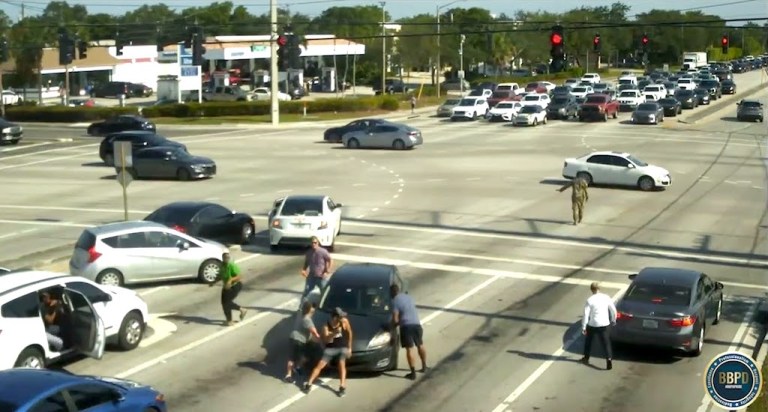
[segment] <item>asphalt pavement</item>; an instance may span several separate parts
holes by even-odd
[[[216,159],[220,175],[198,182],[135,181],[128,187],[130,216],[138,220],[159,206],[176,200],[210,200],[257,216],[259,238],[255,245],[231,248],[244,271],[245,283],[239,302],[252,310],[244,322],[225,329],[217,289],[187,281],[136,288],[152,311],[149,336],[139,349],[126,353],[109,351],[101,361],[83,360],[64,365],[71,372],[116,376],[154,385],[165,393],[171,409],[188,412],[218,410],[239,411],[438,410],[449,411],[708,411],[701,378],[708,360],[729,348],[751,352],[759,332],[752,315],[768,290],[765,277],[768,260],[766,205],[765,125],[731,121],[735,108],[729,103],[722,111],[690,125],[669,119],[661,126],[630,126],[628,113],[606,123],[551,122],[531,129],[481,122],[454,123],[424,115],[407,120],[424,133],[425,144],[412,151],[349,150],[321,142],[323,128],[172,130],[167,132],[195,153]],[[328,194],[344,205],[344,219],[334,258],[337,266],[349,262],[369,261],[397,264],[425,322],[425,339],[433,371],[414,382],[404,379],[406,363],[401,351],[400,370],[377,375],[353,374],[344,400],[327,389],[339,386],[334,372],[307,396],[295,386],[283,383],[286,343],[301,288],[301,253],[270,253],[265,240],[266,213],[275,197],[306,193]],[[83,227],[122,219],[122,197],[112,169],[99,165],[96,140],[74,139],[70,142],[0,153],[0,242],[6,263],[33,265],[39,260],[67,256]],[[607,294],[619,295],[629,283],[627,276],[649,265],[700,269],[726,284],[723,321],[711,330],[700,358],[638,349],[618,351],[612,372],[577,364],[581,355],[580,318],[591,281],[601,281]],[[560,175],[564,159],[594,150],[623,150],[672,171],[674,185],[665,190],[652,192],[603,187],[591,188],[584,223],[572,227],[569,194],[555,192],[565,182]],[[40,129],[40,142],[78,131]],[[46,267],[66,271],[66,262]],[[736,76],[742,90],[748,79]]]

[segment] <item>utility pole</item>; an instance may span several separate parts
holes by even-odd
[[[277,44],[278,34],[278,17],[277,0],[270,0],[270,15],[271,25],[270,34],[270,82],[271,90],[270,94],[271,112],[271,124],[275,126],[279,125],[279,93],[278,82],[279,80]]]
[[[437,86],[436,90],[436,94],[437,98],[440,98],[441,88],[441,41],[440,18],[440,7],[436,6],[437,32],[437,51],[435,77]]]
[[[5,64],[9,59],[9,50],[7,38],[3,37],[0,40],[0,64]],[[6,114],[5,101],[4,97],[0,97],[0,116],[4,119]],[[4,70],[0,69],[0,92],[4,90],[3,82],[3,78]]]
[[[386,18],[386,12],[385,10],[386,2],[380,2],[382,10],[382,63],[381,86],[381,93],[383,96],[386,92],[386,75],[387,71],[386,66],[386,32],[385,28]]]
[[[460,77],[459,75],[460,83],[460,93],[463,97],[464,90],[464,87],[463,87],[465,75],[464,72],[464,60],[463,47],[465,42],[466,36],[463,34],[461,34],[460,39],[460,47],[459,51],[460,57]]]

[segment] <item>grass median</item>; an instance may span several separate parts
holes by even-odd
[[[766,385],[765,380],[768,375],[768,356],[763,362],[762,369],[762,374],[764,382],[760,393],[755,401],[747,408],[747,412],[768,412],[768,385]]]

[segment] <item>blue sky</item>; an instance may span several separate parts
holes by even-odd
[[[624,0],[623,3],[631,6],[631,13],[641,13],[654,9],[697,9],[726,18],[768,17],[768,0],[678,0],[674,1],[664,0]],[[482,7],[488,9],[493,13],[513,14],[517,10],[536,10],[563,11],[582,6],[594,6],[609,5],[616,1],[583,0],[460,0],[448,7]],[[332,6],[378,5],[380,1],[342,0],[277,0],[280,7],[288,7],[292,10],[313,16]],[[389,13],[396,18],[422,13],[434,13],[436,6],[450,4],[452,0],[386,0],[386,7]],[[146,3],[139,0],[81,0],[68,3],[85,5],[91,13],[122,13]],[[26,15],[39,13],[48,2],[41,0],[5,0],[0,3],[0,8],[14,19],[18,19],[21,11],[21,3],[25,5]],[[268,11],[269,0],[233,0],[235,4],[245,5],[252,13],[261,14]],[[174,8],[182,9],[190,6],[200,6],[211,4],[211,0],[167,0],[164,3]],[[117,4],[126,5],[119,8]]]

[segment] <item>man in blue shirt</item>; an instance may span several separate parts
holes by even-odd
[[[393,309],[392,322],[393,327],[399,326],[401,345],[406,351],[406,356],[410,369],[410,373],[405,377],[412,380],[416,380],[416,371],[414,365],[413,348],[417,347],[418,352],[421,362],[421,372],[424,373],[428,371],[426,360],[426,353],[423,342],[423,330],[416,307],[411,297],[405,293],[401,293],[398,285],[394,284],[390,286],[390,295],[392,299],[392,305]]]

